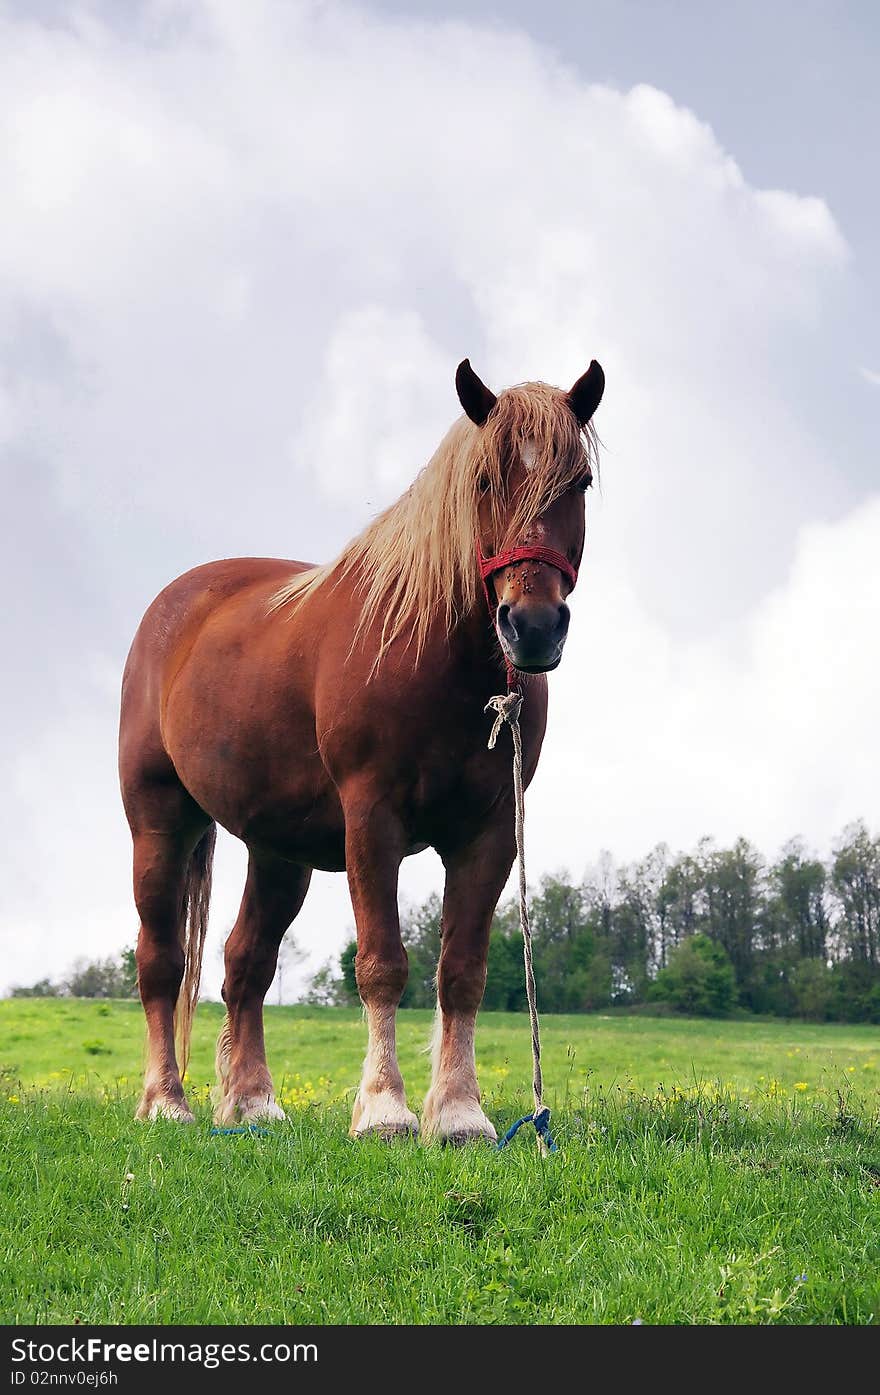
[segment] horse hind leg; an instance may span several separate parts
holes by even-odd
[[[248,874],[239,916],[226,944],[223,995],[228,1011],[218,1039],[216,1059],[218,1084],[215,1094],[215,1122],[220,1125],[284,1118],[284,1112],[275,1100],[273,1083],[266,1060],[263,1024],[263,1001],[274,976],[281,939],[304,903],[312,868],[250,852]]]
[[[134,833],[134,894],[141,921],[136,953],[138,984],[147,1024],[147,1058],[143,1092],[136,1117],[143,1120],[163,1117],[190,1123],[194,1119],[185,1096],[175,1046],[175,1012],[179,1005],[187,1020],[184,1030],[187,1035],[190,1003],[179,1004],[188,958],[197,965],[200,948],[191,946],[188,957],[185,940],[189,893],[192,889],[195,848],[214,832],[206,815],[200,828],[186,836],[166,831],[138,831]],[[210,849],[205,842],[205,856],[195,863],[204,879],[199,891],[205,893],[209,879]],[[186,991],[197,994],[197,981],[186,984]]]

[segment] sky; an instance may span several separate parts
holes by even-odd
[[[673,849],[745,835],[770,857],[794,834],[823,856],[850,820],[880,825],[880,650],[880,491],[876,449],[880,396],[876,150],[880,13],[871,3],[745,2],[725,9],[684,0],[531,4],[162,0],[116,3],[0,3],[0,441],[4,673],[0,759],[0,991],[132,944],[137,926],[116,767],[119,680],[130,640],[150,599],[175,575],[209,558],[258,554],[324,561],[408,485],[459,411],[452,379],[464,355],[493,388],[536,378],[568,387],[595,356],[606,370],[601,488],[589,496],[587,545],[565,658],[550,680],[549,736],[527,803],[528,874],[583,873],[605,849],[624,862],[665,841]],[[345,877],[317,874],[294,932],[306,958],[286,982],[292,992],[352,934]],[[227,834],[218,849],[204,989],[217,994],[222,947],[243,889],[245,850]],[[430,851],[404,864],[400,893],[412,901],[441,886],[442,867]]]

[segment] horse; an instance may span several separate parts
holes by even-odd
[[[397,880],[403,858],[433,846],[445,868],[431,1085],[422,1109],[423,1137],[458,1144],[497,1136],[481,1105],[474,1050],[475,1022],[485,985],[490,923],[514,859],[514,808],[509,762],[487,749],[484,707],[506,680],[520,687],[524,783],[535,774],[546,726],[548,672],[559,665],[569,625],[568,598],[582,560],[586,493],[599,462],[593,415],[603,395],[605,374],[595,360],[568,392],[537,381],[492,393],[465,359],[454,376],[462,413],[411,486],[326,565],[246,557],[199,565],[168,585],[149,606],[133,640],[122,682],[119,765],[123,802],[133,841],[133,887],[140,923],[136,954],[138,985],[147,1025],[147,1055],[138,1119],[194,1120],[183,1086],[207,924],[213,852],[218,823],[246,843],[249,864],[240,912],[225,944],[224,1021],[217,1044],[216,1124],[227,1127],[283,1118],[266,1060],[262,1012],[282,938],[303,905],[313,868],[347,873],[357,931],[356,980],[367,1023],[368,1046],[350,1123],[352,1136],[418,1134],[396,1057],[396,1014],[409,972],[398,913]]]

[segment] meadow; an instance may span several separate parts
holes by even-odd
[[[526,1129],[505,1152],[348,1139],[348,1116],[366,1043],[358,1010],[272,1007],[266,1009],[268,1055],[289,1120],[264,1133],[215,1137],[210,1130],[213,1044],[223,1012],[217,1004],[199,1006],[188,1084],[198,1119],[195,1128],[133,1122],[144,1038],[139,1003],[23,999],[0,1002],[0,1194],[0,1318],[3,1322],[164,1323],[874,1323],[880,1313],[880,1040],[877,1029],[768,1021],[715,1021],[611,1015],[543,1018],[545,1082],[561,1152],[543,1161]],[[476,1048],[487,1109],[500,1131],[530,1106],[528,1021],[521,1015],[486,1013],[481,1017]],[[416,1108],[428,1083],[430,1013],[401,1013],[399,1058]]]

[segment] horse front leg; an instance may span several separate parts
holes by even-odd
[[[485,831],[473,844],[444,859],[447,871],[443,906],[441,950],[438,971],[438,1011],[434,1040],[432,1083],[424,1104],[423,1121],[425,1136],[456,1145],[479,1139],[496,1141],[496,1131],[482,1108],[476,1071],[474,1042],[476,1016],[484,992],[490,928],[495,907],[509,875],[515,853],[512,815]]]
[[[349,791],[344,802],[346,826],[346,865],[357,931],[356,979],[368,1022],[368,1048],[359,1089],[355,1100],[350,1131],[353,1137],[375,1134],[385,1137],[418,1134],[418,1120],[408,1107],[396,1053],[396,1012],[408,978],[408,959],[400,934],[397,891],[399,869],[404,849],[404,836],[399,820],[385,803],[377,802],[369,790]]]

